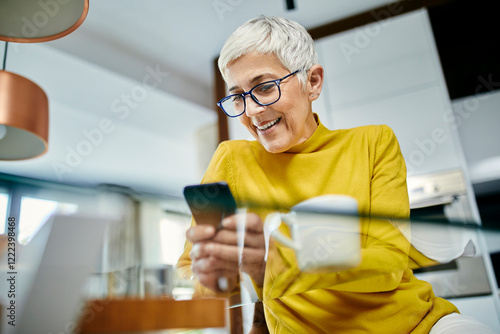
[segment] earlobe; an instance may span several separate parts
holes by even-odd
[[[317,100],[315,99],[319,98],[320,94],[310,94],[309,97],[309,101],[312,101],[310,102]]]

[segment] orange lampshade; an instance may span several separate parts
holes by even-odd
[[[32,158],[42,155],[48,150],[48,99],[46,94],[38,85],[24,77],[10,72],[0,70],[0,160],[20,160]]]
[[[60,38],[69,34],[75,30],[82,24],[86,17],[89,9],[89,0],[0,0],[0,40],[9,42],[26,43],[45,42]]]

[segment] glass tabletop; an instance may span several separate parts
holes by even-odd
[[[83,227],[72,243],[69,237],[61,247],[78,248],[89,256],[101,257],[112,251],[101,238],[108,241],[120,234],[120,229],[103,228],[105,219],[93,217],[54,216],[52,225],[46,224],[27,246],[16,246],[27,256],[36,243],[45,244],[45,253],[32,255],[28,262],[17,264],[18,293],[36,280],[45,264],[45,282],[53,281],[51,286],[42,287],[56,296],[61,287],[53,275],[60,273],[69,285],[85,277],[85,287],[73,298],[90,302],[126,299],[178,301],[224,299],[227,318],[221,333],[233,331],[235,326],[245,333],[260,327],[273,309],[288,315],[289,309],[302,309],[305,315],[312,306],[321,308],[321,300],[331,301],[337,298],[356,298],[369,295],[380,299],[370,299],[371,304],[383,305],[397,294],[407,294],[418,299],[419,294],[447,300],[460,309],[460,301],[465,298],[485,297],[498,299],[498,285],[495,273],[498,268],[498,254],[500,250],[500,223],[495,219],[484,220],[481,225],[473,222],[454,222],[436,217],[418,216],[409,218],[361,216],[351,211],[310,207],[294,209],[249,206],[236,211],[234,225],[221,227],[204,245],[219,243],[226,247],[223,255],[227,257],[214,286],[205,285],[193,271],[193,246],[185,239],[185,252],[176,264],[152,267],[145,264],[114,270],[98,270],[90,261],[80,277],[68,275],[70,271],[82,266],[48,258],[50,251],[64,259],[62,248],[49,249],[50,240],[71,230],[59,229],[79,221]],[[250,218],[254,212],[265,212],[261,228],[256,230]],[[8,274],[8,254],[4,252],[4,270]],[[84,314],[81,301],[78,316]],[[106,304],[100,306],[98,314],[105,309]],[[4,280],[3,291],[7,291],[8,287]],[[105,224],[112,226],[117,222],[111,221]],[[133,317],[141,318],[140,312]],[[207,313],[203,308],[200,314]]]

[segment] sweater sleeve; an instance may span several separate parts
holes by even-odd
[[[284,270],[279,273],[275,273],[273,277],[269,277],[266,271],[266,279],[271,281],[264,284],[264,299],[272,299],[318,289],[328,289],[340,291],[369,293],[391,291],[398,287],[405,271],[408,267],[408,254],[411,246],[401,233],[389,221],[366,218],[362,218],[360,222],[362,232],[360,236],[362,240],[361,259],[360,263],[352,269],[323,273],[314,273],[302,272],[295,261],[289,261],[294,257],[293,250],[277,245],[280,256],[274,256],[272,261]],[[276,261],[284,261],[280,265]]]
[[[397,139],[392,130],[387,126],[383,126],[377,142],[377,147],[374,162],[374,172],[372,177],[371,215],[377,217],[387,217],[395,227],[399,226],[409,229],[409,222],[410,210],[406,180],[406,167]],[[413,269],[421,267],[425,267],[438,264],[438,262],[429,258],[410,245],[408,249],[408,266]],[[409,235],[407,240],[411,245],[411,235]]]
[[[405,162],[400,150],[399,144],[395,135],[390,127],[383,125],[377,139],[372,162],[371,193],[370,215],[377,217],[400,218],[406,219],[409,218],[409,203],[406,179],[406,167]]]

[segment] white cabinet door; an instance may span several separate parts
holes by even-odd
[[[386,124],[392,128],[397,136],[408,167],[408,175],[427,173],[464,167],[465,162],[457,134],[452,127],[452,110],[426,10],[419,10],[387,20],[381,21],[349,31],[331,36],[317,41],[320,60],[325,69],[325,84],[322,98],[328,100],[324,103],[329,109],[330,115],[325,123],[333,129],[348,128],[370,124]]]

